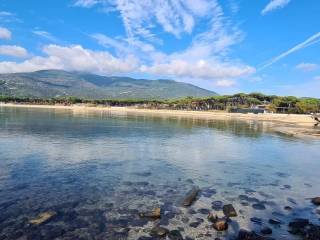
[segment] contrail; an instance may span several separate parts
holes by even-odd
[[[304,48],[308,47],[317,43],[320,42],[320,32],[318,32],[303,42],[297,45],[285,52],[276,57],[275,57],[263,65],[259,68],[258,67],[258,71],[264,70],[266,68],[272,65],[282,59],[291,54]]]

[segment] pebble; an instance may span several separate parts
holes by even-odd
[[[168,233],[168,238],[171,240],[183,240],[183,238],[179,230],[173,230]]]
[[[268,227],[265,227],[261,229],[260,232],[265,235],[269,235],[272,234],[272,229]]]
[[[226,217],[237,217],[237,213],[232,204],[226,204],[228,205],[224,205],[223,208],[223,212]]]
[[[152,236],[163,237],[167,235],[169,231],[169,230],[163,227],[157,226],[153,228],[152,227],[150,234]]]
[[[320,197],[314,197],[316,198],[312,198],[311,201],[312,203],[316,205],[320,205]]]

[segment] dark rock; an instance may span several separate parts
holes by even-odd
[[[169,232],[168,237],[170,240],[183,240],[183,238],[179,230],[173,230]]]
[[[298,203],[292,198],[288,197],[287,200],[289,202],[296,205]]]
[[[288,206],[285,206],[284,209],[288,211],[292,211],[292,207]]]
[[[212,204],[212,209],[217,210],[215,211],[220,211],[221,210],[223,206],[223,202],[221,201],[213,201]]]
[[[155,228],[154,226],[151,230],[150,234],[151,236],[160,237],[164,237],[168,234],[169,230],[163,227],[157,226]]]
[[[262,224],[262,219],[254,217],[249,219],[251,220],[250,221],[260,225]]]
[[[256,203],[252,205],[253,208],[257,210],[265,210],[266,208],[264,204],[260,203]]]
[[[196,228],[202,223],[197,221],[195,222],[193,222],[188,225],[193,228]]]
[[[202,193],[202,196],[209,198],[211,198],[215,193],[216,195],[216,190],[214,189],[203,189],[201,195]]]
[[[138,172],[134,173],[134,175],[142,177],[147,177],[152,175],[152,173],[150,172]]]
[[[211,212],[210,211],[209,209],[199,209],[198,212],[199,213],[207,215]]]
[[[186,207],[191,206],[192,204],[196,199],[198,195],[198,194],[200,191],[199,187],[195,187],[190,191],[188,192],[186,196],[182,202],[182,205]]]
[[[319,240],[320,238],[320,226],[314,226],[312,225],[306,232],[306,234],[304,238],[304,240]]]
[[[228,205],[224,205],[223,208],[223,212],[226,217],[237,217],[237,213],[232,204],[226,204]]]
[[[311,201],[312,203],[316,205],[320,205],[320,197],[314,197],[316,198],[312,198]]]
[[[272,229],[268,227],[265,227],[261,229],[260,232],[265,235],[269,235],[272,234]]]
[[[269,223],[273,225],[281,225],[282,223],[279,219],[271,218],[270,220],[269,218]]]
[[[250,232],[246,230],[241,229],[238,234],[238,238],[237,236],[236,240],[272,240],[272,238],[261,236],[257,234],[254,232]]]
[[[306,227],[309,223],[309,220],[308,219],[298,218],[296,219],[295,219],[289,223],[289,227],[292,228],[302,228]]]

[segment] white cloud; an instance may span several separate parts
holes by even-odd
[[[0,45],[0,55],[12,56],[13,57],[24,58],[28,56],[27,50],[19,46],[11,45]]]
[[[7,39],[7,40],[11,39],[11,30],[10,32],[7,28],[1,27],[0,28],[0,39]]]
[[[297,45],[283,53],[275,57],[266,63],[262,65],[259,69],[260,70],[262,70],[270,66],[284,58],[293,53],[310,46],[320,42],[320,32],[318,32],[303,42]]]
[[[115,6],[119,8],[126,8],[126,10],[121,12],[125,26],[127,25],[126,16],[130,19],[134,17],[141,20],[135,21],[143,24],[139,27],[140,31],[147,24],[152,25],[154,19],[147,18],[153,15],[154,7],[147,8],[146,6],[151,3],[156,5],[161,3],[161,7],[156,14],[160,14],[157,19],[161,18],[160,25],[167,30],[173,25],[181,27],[179,31],[192,31],[193,26],[189,25],[184,25],[188,30],[178,24],[183,22],[182,18],[170,16],[175,13],[175,10],[171,11],[170,4],[174,4],[175,8],[183,8],[192,18],[195,25],[197,17],[205,17],[209,16],[207,23],[207,30],[196,34],[192,39],[191,45],[184,50],[178,52],[166,53],[157,50],[155,46],[143,40],[145,36],[145,31],[141,34],[136,31],[137,28],[133,25],[126,27],[128,33],[126,37],[119,37],[116,39],[100,34],[91,35],[98,43],[108,49],[113,48],[119,56],[124,56],[127,54],[132,54],[139,57],[142,62],[140,69],[141,72],[155,75],[163,77],[203,79],[223,79],[236,78],[256,72],[254,68],[235,60],[226,57],[232,46],[242,40],[243,34],[228,21],[223,15],[223,11],[218,2],[214,0],[192,1],[182,1],[178,0],[169,2],[161,0],[156,2],[144,0],[138,2],[128,1],[132,3],[132,8],[127,5]],[[148,16],[144,19],[144,13]],[[153,28],[147,28],[148,31]],[[175,23],[170,24],[173,20]],[[170,32],[176,36],[177,34]],[[178,28],[174,27],[175,31]]]
[[[86,49],[79,45],[68,46],[48,45],[43,48],[43,52],[47,55],[46,57],[36,56],[24,61],[20,63],[14,62],[0,62],[0,73],[26,72],[49,69],[59,69],[75,71],[81,71],[92,72],[105,75],[109,75],[119,73],[128,73],[136,70],[138,66],[138,60],[133,56],[128,56],[124,59],[116,58],[107,52],[99,51],[94,51]]]
[[[313,79],[316,81],[320,81],[320,76],[315,76]]]
[[[232,87],[236,85],[236,82],[233,80],[223,79],[224,80],[219,80],[214,84],[218,87]]]
[[[31,32],[36,35],[46,39],[52,42],[58,42],[58,39],[53,36],[52,35],[52,34],[46,31],[39,30],[35,30]]]
[[[261,14],[264,15],[270,12],[278,9],[283,8],[289,4],[291,0],[271,0],[262,11]]]
[[[74,5],[77,6],[89,8],[99,3],[100,2],[102,1],[96,0],[77,0]]]
[[[301,63],[297,65],[296,68],[302,71],[307,72],[313,71],[317,69],[319,67],[318,64],[310,63]]]
[[[155,64],[149,67],[147,66],[142,66],[141,69],[142,72],[150,73],[162,76],[189,77],[190,78],[212,79],[223,78],[234,78],[250,74],[255,72],[254,68],[247,66],[241,66],[231,65],[226,63],[214,62],[207,62],[203,60],[200,60],[196,62],[190,62],[180,59],[170,61],[169,63]]]

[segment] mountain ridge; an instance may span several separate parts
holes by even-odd
[[[124,99],[128,98],[151,99],[164,99],[181,98],[189,96],[196,97],[208,97],[218,95],[216,92],[210,91],[190,84],[167,79],[148,80],[146,79],[137,79],[129,77],[111,76],[110,77],[98,75],[90,73],[78,72],[72,72],[52,69],[54,70],[42,70],[33,72],[0,74],[0,95],[19,97],[52,98],[57,97],[75,97],[93,99]]]

